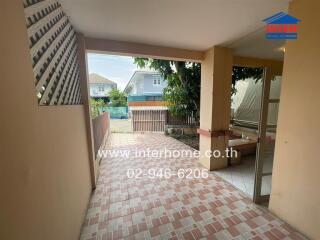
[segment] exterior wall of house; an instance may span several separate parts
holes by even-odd
[[[145,94],[153,93],[157,93],[161,94],[163,93],[163,89],[167,86],[166,80],[165,82],[164,79],[161,75],[159,75],[161,83],[159,84],[161,85],[155,85],[153,84],[154,76],[151,74],[147,74],[145,75],[144,76],[144,88],[143,90]]]
[[[316,0],[309,1],[295,0],[290,4],[289,10],[289,14],[301,20],[298,26],[298,40],[287,41],[284,63],[284,67],[282,83],[275,155],[272,182],[272,190],[269,208],[274,213],[292,225],[312,239],[320,239],[319,220],[320,222],[320,193],[319,188],[320,176],[319,171],[320,167],[319,146],[320,121],[319,104],[319,91],[320,87],[319,74],[319,62],[320,51],[319,44],[320,34],[318,30],[320,23],[319,12],[320,6],[320,2]]]
[[[132,102],[128,102],[128,106],[129,106],[131,110],[131,107],[136,106],[136,107],[139,106],[159,106],[164,107],[164,105],[162,101],[134,101]]]
[[[160,85],[154,85],[153,82],[154,75],[152,74],[147,74],[149,73],[144,74],[140,73],[136,73],[135,78],[135,83],[132,88],[128,95],[151,95],[155,93],[157,94],[161,94],[163,93],[163,89],[167,86],[167,83],[161,75],[159,73],[160,81],[161,81]]]
[[[93,97],[106,97],[111,89],[115,88],[118,86],[115,84],[95,84],[91,83],[90,85],[89,83],[90,92],[90,96]]]
[[[128,94],[131,95],[142,95],[144,91],[144,79],[140,79],[142,78],[138,79],[134,85],[133,89],[132,94]]]
[[[162,100],[163,89],[167,86],[167,82],[164,79],[160,74],[140,73],[135,73],[133,81],[132,88],[128,93],[128,100],[129,112],[131,109],[131,107],[142,107],[149,106],[158,107],[159,109],[164,107],[164,103]],[[154,75],[158,75],[161,84],[154,84]],[[157,81],[158,83],[158,78]]]
[[[6,114],[0,118],[0,187],[1,191],[0,206],[0,239],[53,239],[78,239],[91,191],[88,145],[86,133],[84,105],[68,106],[39,106],[36,95],[34,74],[32,68],[27,36],[26,24],[21,0],[6,0],[2,2],[1,13],[4,33],[1,37],[1,72],[0,103],[1,112]]]

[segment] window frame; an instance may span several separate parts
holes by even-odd
[[[161,86],[161,76],[159,75],[155,75],[155,73],[152,77],[153,81],[153,86],[157,87]]]

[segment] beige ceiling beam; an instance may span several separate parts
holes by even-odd
[[[266,59],[254,58],[250,57],[234,56],[233,59],[233,65],[236,66],[252,67],[256,67],[259,68],[259,67],[263,68],[265,67],[269,69],[276,75],[282,75],[283,67],[283,61],[272,60]]]
[[[147,57],[159,59],[174,60],[186,61],[201,62],[204,58],[204,52],[200,51],[188,50],[184,49],[167,47],[152,45],[138,43],[119,41],[104,39],[86,37],[85,40],[86,51],[96,52],[107,53],[119,55],[127,55],[132,56]]]

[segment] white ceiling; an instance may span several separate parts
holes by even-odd
[[[256,31],[249,34],[239,39],[232,43],[227,44],[226,46],[234,49],[233,53],[238,56],[253,57],[278,60],[283,60],[284,52],[285,40],[267,40],[265,37],[265,29],[261,28]]]
[[[205,50],[215,45],[222,45],[238,48],[235,50],[256,57],[265,57],[266,52],[269,58],[279,59],[279,52],[271,53],[267,50],[277,48],[284,43],[274,42],[265,40],[263,31],[256,31],[264,27],[262,20],[280,11],[286,11],[290,0],[60,0],[66,13],[77,30],[90,37],[102,38],[164,46],[195,50]],[[254,47],[254,51],[248,47],[250,46]]]

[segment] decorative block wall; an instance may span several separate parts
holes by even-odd
[[[22,0],[23,2],[31,56],[35,78],[35,87],[39,105],[64,105],[81,104],[81,97],[79,79],[79,68],[77,52],[76,34],[66,15],[65,15],[60,4],[57,0]]]

